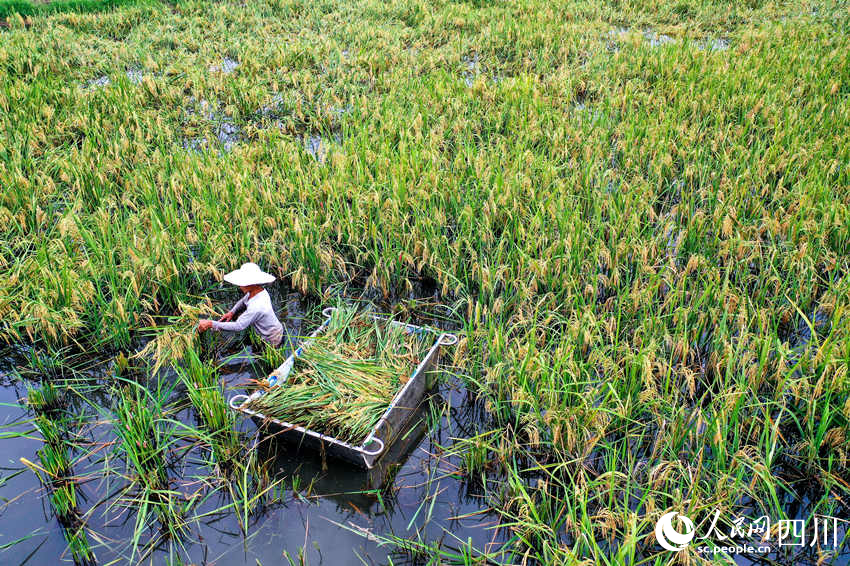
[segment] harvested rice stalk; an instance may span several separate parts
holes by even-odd
[[[373,428],[401,386],[409,377],[427,350],[427,344],[418,335],[406,333],[403,328],[373,318],[367,314],[357,314],[353,308],[339,308],[333,315],[326,331],[311,341],[298,358],[290,375],[290,385],[276,387],[250,403],[248,407],[269,417],[300,425],[347,442],[360,444]]]
[[[181,314],[175,317],[168,317],[166,325],[157,327],[154,322],[151,328],[155,333],[154,338],[143,347],[134,357],[142,358],[151,357],[153,362],[152,372],[156,373],[164,364],[173,364],[182,359],[187,351],[194,350],[200,338],[195,330],[199,318],[217,316],[211,302],[208,298],[205,303],[195,306],[180,303],[179,307]]]

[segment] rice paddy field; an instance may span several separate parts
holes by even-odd
[[[0,34],[0,559],[3,564],[773,564],[848,564],[850,366],[850,11],[845,1],[578,1],[255,0],[188,2],[107,3],[83,14],[74,3],[43,11],[6,10]],[[293,340],[316,327],[321,306],[342,300],[455,331],[461,340],[440,360],[441,383],[409,437],[410,452],[379,490],[352,470],[261,438],[255,424],[227,408],[227,399],[280,362],[281,352],[264,352],[252,366],[226,364],[219,339],[192,333],[198,318],[226,312],[239,296],[220,276],[250,260],[279,277],[272,298]],[[701,541],[676,552],[661,546],[655,524],[671,510],[691,518]],[[769,517],[766,533],[740,532],[733,543],[769,543],[757,552],[700,552],[700,545],[729,544],[730,529]],[[778,544],[782,521],[800,521],[806,544]],[[836,517],[836,539],[817,538],[817,517]]]

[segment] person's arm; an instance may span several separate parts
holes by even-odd
[[[228,322],[232,320],[234,316],[238,315],[240,308],[246,308],[246,302],[249,296],[248,294],[245,294],[229,311],[219,318],[219,322]]]
[[[228,322],[212,321],[212,328],[219,331],[222,330],[235,332],[243,330],[251,325],[261,314],[259,311],[254,311],[250,309],[247,309],[236,321]]]
[[[235,313],[241,308],[246,306],[247,301],[249,297],[249,293],[245,293],[240,299],[230,310],[230,312]]]

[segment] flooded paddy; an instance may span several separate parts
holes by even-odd
[[[441,369],[440,384],[411,421],[410,432],[376,468],[368,472],[276,440],[256,427],[258,423],[240,416],[237,427],[245,458],[253,459],[267,491],[241,518],[239,509],[221,509],[233,503],[227,489],[220,489],[221,477],[205,463],[204,447],[187,441],[174,443],[168,458],[168,485],[191,510],[183,516],[187,522],[181,539],[162,539],[155,549],[134,550],[128,541],[133,539],[136,509],[120,502],[126,483],[112,423],[115,400],[109,383],[117,378],[109,361],[87,360],[91,367],[63,376],[43,376],[62,391],[62,411],[73,423],[67,437],[72,449],[72,474],[78,490],[77,509],[97,564],[134,559],[156,563],[183,561],[192,563],[277,564],[288,556],[308,564],[389,564],[415,563],[421,549],[438,547],[450,554],[497,554],[507,536],[479,489],[462,472],[462,460],[453,450],[454,441],[481,431],[487,418],[482,406],[467,393],[460,379]],[[43,443],[38,432],[33,431],[33,411],[24,403],[30,389],[39,387],[38,376],[27,370],[18,374],[19,354],[5,358],[0,379],[2,438],[0,449],[2,471],[0,521],[5,564],[72,562],[61,526],[47,500],[47,493],[32,468]],[[257,376],[258,369],[244,351],[228,357],[219,377],[226,398],[245,391],[246,384]],[[192,423],[198,418],[178,385],[162,405],[170,420]],[[301,331],[304,317],[297,294],[285,299],[292,316],[285,321],[291,337]],[[176,379],[172,372],[147,380],[148,390]],[[155,523],[145,536],[157,537]],[[247,516],[248,528],[243,530],[239,521]]]
[[[408,425],[409,430],[374,470],[362,470],[278,439],[258,421],[239,415],[236,428],[251,477],[226,479],[208,461],[208,447],[188,436],[175,442],[168,456],[168,486],[186,508],[180,538],[163,537],[155,520],[144,532],[139,549],[132,545],[138,508],[128,497],[128,481],[114,426],[119,361],[87,358],[74,369],[53,356],[33,357],[37,351],[25,347],[5,351],[0,372],[0,522],[4,560],[9,564],[74,563],[64,536],[69,527],[57,518],[40,477],[37,453],[45,444],[32,423],[37,415],[25,400],[48,381],[62,393],[58,411],[68,419],[66,437],[72,453],[71,477],[77,488],[76,511],[94,557],[89,562],[77,560],[77,564],[125,563],[274,564],[289,561],[306,564],[420,564],[428,557],[441,556],[442,563],[459,564],[474,558],[484,564],[519,564],[507,543],[516,531],[497,510],[508,482],[491,453],[480,453],[476,439],[490,437],[495,421],[486,404],[466,389],[465,380],[449,363],[450,351],[438,369],[438,385],[428,396]],[[265,370],[250,346],[236,341],[215,355],[221,366],[219,382],[225,398],[244,392]],[[818,486],[799,473],[789,459],[780,479],[786,485],[777,502],[789,520],[803,520],[822,511],[814,504],[821,496]],[[572,497],[546,455],[531,449],[522,458],[517,480],[531,493],[542,489],[556,499]],[[163,417],[172,422],[195,423],[199,418],[171,369],[139,381],[149,390],[174,386],[162,405]],[[289,344],[316,326],[315,310],[297,293],[282,291],[274,296],[289,315],[283,320]],[[824,563],[817,547],[791,551],[773,544],[771,551],[734,560],[739,565],[797,564],[812,565]],[[839,552],[831,554],[829,564],[850,565],[850,551],[844,544],[850,522],[841,518],[836,531]],[[605,473],[604,453],[595,451],[581,464],[592,476]],[[738,513],[749,522],[758,519],[759,502],[742,496]],[[242,480],[256,498],[243,508],[229,491]],[[793,330],[794,342],[805,345],[812,336],[800,321]],[[647,458],[640,459],[632,472],[637,479],[649,473]],[[564,546],[577,543],[565,530],[557,538]],[[694,424],[698,435],[707,434],[705,423]],[[643,504],[638,496],[630,505],[637,513]],[[814,315],[820,330],[824,316]],[[544,427],[539,433],[545,437],[552,433]]]

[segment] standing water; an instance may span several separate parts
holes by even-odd
[[[180,541],[167,538],[156,527],[145,530],[145,535],[162,539],[147,555],[143,539],[137,549],[132,543],[138,511],[126,466],[116,449],[120,442],[111,423],[116,400],[107,384],[116,374],[105,362],[68,376],[54,378],[64,398],[63,412],[68,420],[67,440],[71,446],[71,474],[77,486],[77,509],[97,563],[281,564],[290,559],[308,564],[401,564],[414,560],[420,545],[439,545],[446,553],[463,554],[473,548],[493,553],[506,539],[485,502],[464,479],[459,458],[450,454],[453,440],[475,434],[483,412],[469,397],[456,377],[443,374],[439,388],[420,408],[406,437],[384,459],[386,465],[367,472],[278,441],[262,432],[251,419],[237,419],[246,459],[254,459],[266,477],[250,508],[234,505],[230,490],[240,491],[240,477],[228,483],[209,465],[198,443],[174,442],[167,457],[169,488],[187,511]],[[29,388],[39,388],[38,377],[16,371],[16,359],[8,358],[0,376],[0,412],[3,427],[0,445],[0,546],[4,564],[48,564],[73,562],[63,531],[36,471],[40,470],[37,451],[44,446],[25,401]],[[226,398],[244,391],[246,381],[257,377],[248,364],[226,368],[220,376]],[[163,407],[176,407],[169,418],[176,423],[197,424],[197,418],[181,386],[175,386]],[[286,322],[289,330],[300,334],[302,313],[291,304],[293,319]],[[159,382],[175,382],[173,374]]]

